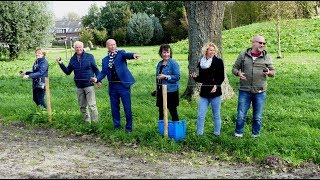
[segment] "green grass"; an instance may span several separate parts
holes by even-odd
[[[320,52],[320,42],[319,38],[320,34],[320,18],[315,19],[304,19],[286,20],[281,22],[281,52],[285,55],[283,56],[289,55],[290,52]],[[270,53],[277,53],[277,37],[276,26],[275,22],[263,22],[261,23],[256,23],[232,29],[228,30],[222,32],[223,45],[223,49],[222,51],[224,54],[229,53],[238,53],[242,51],[247,47],[251,45],[251,40],[254,35],[259,34],[265,37],[267,43],[266,47]],[[188,53],[189,51],[188,40],[184,40],[177,43],[173,46],[176,53]]]
[[[237,106],[237,96],[222,102],[221,116],[223,122],[221,136],[217,138],[213,136],[213,123],[211,109],[207,111],[204,136],[200,137],[196,136],[197,99],[190,102],[182,98],[178,109],[180,118],[187,120],[187,131],[186,138],[180,142],[175,142],[166,138],[162,138],[158,131],[157,123],[158,119],[158,110],[155,104],[155,98],[149,94],[155,89],[154,77],[156,64],[160,59],[158,52],[159,46],[145,46],[143,47],[118,47],[129,52],[134,52],[140,54],[141,58],[135,61],[128,61],[128,65],[137,82],[132,86],[132,106],[134,126],[133,132],[129,135],[122,131],[114,131],[112,123],[110,105],[107,89],[107,79],[103,80],[103,88],[96,91],[98,109],[101,122],[97,125],[87,125],[82,120],[77,101],[73,79],[73,74],[67,77],[54,61],[57,56],[66,57],[65,52],[48,52],[47,59],[50,65],[49,76],[50,85],[51,105],[53,111],[52,122],[46,122],[47,117],[45,113],[33,114],[36,110],[32,97],[31,80],[23,80],[18,71],[22,69],[31,69],[34,59],[33,50],[29,55],[25,55],[23,59],[11,62],[0,61],[0,114],[2,119],[9,122],[16,121],[22,121],[32,125],[42,125],[60,129],[67,133],[86,134],[97,134],[105,141],[116,146],[120,144],[137,144],[141,147],[151,151],[155,151],[167,153],[192,152],[208,153],[221,160],[232,160],[251,163],[263,160],[266,156],[276,155],[296,165],[304,161],[311,161],[320,165],[320,141],[319,137],[320,131],[320,113],[318,109],[320,102],[320,84],[319,79],[320,61],[318,52],[288,52],[283,59],[276,59],[276,54],[271,52],[277,73],[275,77],[268,80],[267,99],[263,116],[263,124],[260,137],[256,139],[251,138],[250,117],[246,124],[244,138],[238,139],[233,136]],[[173,58],[177,60],[181,69],[181,82],[180,95],[186,88],[188,80],[188,54],[176,52],[173,48]],[[231,74],[231,68],[238,54],[234,53],[223,53],[227,73],[230,83],[237,95],[238,79]],[[101,60],[106,54],[106,49],[102,49],[90,51],[95,57],[99,68],[101,68]],[[126,120],[121,106],[121,119],[123,126]],[[227,42],[234,41],[238,38],[234,37]],[[250,29],[248,25],[245,34]],[[70,58],[70,52],[66,55]],[[268,45],[267,50],[272,47]],[[252,113],[250,109],[248,116]],[[245,44],[241,49],[246,48]],[[256,29],[256,25],[251,25]]]

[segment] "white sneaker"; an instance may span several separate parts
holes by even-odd
[[[258,134],[254,135],[256,134],[252,134],[252,137],[255,138],[259,137],[261,135]]]
[[[91,119],[90,118],[86,118],[85,121],[85,122],[90,123],[91,123]]]
[[[239,137],[239,138],[243,137],[243,134],[241,134],[235,133],[235,135],[234,133],[235,137]]]

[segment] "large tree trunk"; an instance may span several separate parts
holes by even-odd
[[[204,44],[210,41],[216,44],[220,51],[217,56],[223,59],[222,54],[222,25],[224,13],[224,1],[185,1],[185,6],[187,14],[188,24],[189,53],[188,57],[189,65],[189,73],[193,72],[197,72],[197,65],[201,57],[201,49]],[[188,85],[182,97],[189,99],[199,97],[200,84],[195,82],[189,75]],[[233,90],[229,83],[226,73],[225,74],[225,80],[222,85],[222,98],[225,99],[231,98],[234,94]]]

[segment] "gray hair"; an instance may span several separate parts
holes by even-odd
[[[75,49],[76,45],[80,45],[83,49],[84,46],[83,42],[79,41],[75,41],[73,48],[74,47]]]

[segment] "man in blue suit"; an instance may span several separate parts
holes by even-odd
[[[101,80],[107,76],[109,84],[109,93],[111,105],[112,116],[115,129],[121,129],[120,118],[120,97],[122,102],[124,109],[126,117],[126,125],[125,129],[127,133],[132,131],[132,122],[131,99],[131,88],[130,90],[131,85],[135,83],[135,80],[127,66],[127,59],[138,59],[140,56],[134,53],[128,53],[123,50],[118,50],[115,39],[108,39],[106,42],[106,46],[108,50],[108,55],[102,59],[102,70],[100,74],[96,78],[92,77],[90,81],[93,82],[101,82]]]

